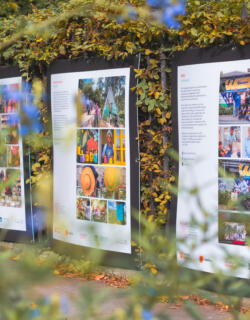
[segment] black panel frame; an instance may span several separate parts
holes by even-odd
[[[139,219],[140,211],[140,194],[139,187],[140,189],[139,159],[138,132],[137,123],[138,117],[136,105],[137,95],[130,90],[129,95],[129,120],[130,142],[130,160],[131,180],[130,184],[131,204],[131,241],[135,241],[138,242],[138,236],[140,229]],[[139,58],[138,56],[132,56],[124,60],[112,60],[108,61],[102,58],[77,59],[71,60],[57,60],[53,62],[48,70],[48,107],[51,112],[51,74],[104,70],[107,69],[130,68],[130,88],[136,86],[136,82],[134,68],[138,68]],[[131,247],[132,253],[130,254],[95,249],[58,240],[53,239],[53,228],[51,228],[50,235],[52,246],[57,252],[73,256],[79,259],[82,256],[90,250],[98,255],[101,251],[104,255],[101,264],[106,266],[128,268],[137,269],[139,264],[135,262],[138,260],[138,255],[132,245]],[[51,225],[53,225],[53,221],[51,221]]]

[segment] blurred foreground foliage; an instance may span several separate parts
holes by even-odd
[[[164,230],[160,231],[158,225],[154,222],[149,224],[147,219],[143,219],[142,224],[144,230],[141,241],[141,250],[143,250],[143,266],[139,272],[134,272],[128,279],[120,278],[108,272],[101,267],[105,261],[105,256],[101,251],[98,255],[90,249],[81,258],[75,259],[66,256],[62,256],[41,245],[19,245],[12,249],[0,246],[0,269],[2,276],[0,288],[1,299],[0,304],[0,319],[6,320],[39,319],[71,319],[69,315],[72,305],[77,319],[113,319],[122,320],[171,319],[168,313],[169,304],[180,303],[192,319],[203,319],[196,303],[211,304],[215,305],[222,310],[230,312],[233,318],[243,320],[249,319],[250,312],[242,307],[243,297],[250,296],[250,289],[245,280],[236,279],[233,281],[221,271],[217,271],[213,274],[192,272],[176,262],[176,241],[173,234],[168,239]],[[79,288],[77,296],[71,295],[53,295],[51,291],[51,284],[60,283],[60,279],[54,279],[57,275],[78,279]],[[87,282],[85,280],[101,280],[110,285],[125,288],[114,291],[107,287],[100,290],[93,281]],[[116,301],[121,301],[108,312],[103,312],[103,308],[114,300],[114,293]],[[50,288],[43,297],[38,292],[39,285]],[[204,288],[215,289],[218,294],[212,294],[206,291],[199,291]],[[203,244],[212,240],[204,237]],[[158,308],[160,302],[166,303],[162,308]],[[196,262],[191,257],[189,262]],[[192,243],[193,252],[196,248]],[[235,262],[240,268],[240,262]],[[85,281],[81,287],[82,280]]]

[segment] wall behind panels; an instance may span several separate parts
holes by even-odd
[[[171,185],[175,180],[172,162],[167,159],[166,152],[171,146],[172,123],[171,114],[171,87],[170,82],[171,70],[170,65],[174,52],[192,47],[201,47],[220,46],[226,49],[228,45],[236,45],[243,46],[249,42],[249,23],[240,17],[243,0],[227,1],[187,1],[187,14],[181,18],[182,26],[180,30],[168,29],[149,19],[146,12],[139,10],[137,19],[128,19],[124,17],[124,22],[119,24],[116,18],[121,15],[116,1],[112,0],[108,8],[106,1],[90,4],[86,0],[76,5],[64,3],[42,9],[35,9],[27,15],[17,17],[10,16],[1,20],[0,29],[0,57],[2,65],[9,64],[19,65],[24,77],[30,79],[38,76],[46,80],[46,71],[49,64],[56,59],[62,58],[72,59],[81,57],[86,60],[99,56],[109,59],[122,59],[141,52],[141,68],[135,70],[138,80],[138,84],[134,89],[138,95],[138,106],[140,115],[139,132],[140,136],[141,166],[141,208],[143,213],[151,218],[155,217],[160,224],[164,224],[168,218],[168,208],[171,201],[171,196],[164,182]],[[51,162],[50,148],[44,146],[36,158],[38,165],[33,167],[33,182],[39,182],[42,171],[46,173],[50,170]],[[45,103],[42,109],[43,120],[48,127],[49,133],[48,114]],[[131,2],[134,7],[143,8],[145,1],[135,0]],[[119,5],[125,4],[127,1],[119,1]],[[29,23],[34,27],[27,27]]]

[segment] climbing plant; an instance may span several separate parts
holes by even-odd
[[[139,95],[136,107],[139,111],[139,133],[141,164],[141,191],[142,213],[150,219],[156,219],[160,224],[164,224],[168,217],[169,204],[171,200],[171,195],[167,187],[175,181],[174,168],[166,153],[171,147],[172,121],[171,108],[171,61],[176,51],[184,50],[190,48],[201,47],[236,45],[243,46],[248,43],[250,34],[248,20],[241,18],[243,0],[220,1],[190,0],[186,2],[186,15],[175,17],[178,24],[173,28],[164,24],[167,18],[166,8],[158,1],[133,0],[129,1],[121,0],[96,0],[74,0],[70,1],[55,1],[51,4],[33,1],[25,12],[16,8],[17,15],[11,13],[0,18],[0,61],[1,65],[11,64],[18,65],[24,77],[31,80],[37,77],[46,82],[46,69],[56,59],[73,59],[77,58],[90,59],[94,57],[103,57],[108,60],[113,59],[124,59],[130,55],[141,54],[140,67],[134,70],[138,81],[137,87],[131,88]],[[33,166],[33,182],[38,182],[44,174],[51,169],[51,155],[48,140],[49,134],[49,115],[44,99],[40,104],[43,123],[47,129],[40,134],[43,138],[36,162]],[[246,2],[246,8],[250,10],[250,4]]]

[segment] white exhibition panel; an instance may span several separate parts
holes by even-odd
[[[207,272],[213,272],[217,270],[222,270],[227,274],[249,279],[250,250],[245,241],[247,236],[244,225],[249,224],[250,210],[242,211],[219,204],[218,198],[219,190],[219,161],[227,168],[237,170],[243,165],[248,168],[249,159],[244,152],[247,136],[248,127],[250,127],[250,121],[231,116],[219,116],[219,106],[221,102],[220,89],[221,77],[228,76],[229,80],[237,75],[250,73],[250,59],[223,62],[207,63],[179,66],[177,70],[178,84],[178,119],[179,141],[179,188],[177,204],[177,218],[176,227],[177,237],[184,241],[178,246],[177,258],[180,263],[190,268]],[[226,155],[219,158],[218,149],[219,138],[224,140],[225,144],[231,128],[234,134],[238,136],[235,147],[239,148],[238,152],[224,153]],[[202,224],[207,218],[203,215],[201,207],[210,214],[209,229],[206,236],[211,240],[203,244],[201,242],[204,235],[197,225],[192,225],[192,217]],[[225,250],[236,257],[244,264],[236,273],[233,269],[235,263],[226,259]],[[198,187],[199,202],[196,194],[191,195],[188,190]],[[238,232],[227,234],[226,228],[237,228]],[[235,85],[235,92],[241,95],[242,83],[240,88]],[[239,214],[244,217],[243,222],[237,223]],[[194,241],[197,247],[192,251],[190,246]],[[231,197],[238,192],[231,189]],[[231,109],[235,102],[231,99]],[[221,240],[219,232],[224,233]],[[230,219],[222,220],[229,215]],[[231,146],[224,145],[225,149]],[[219,215],[222,219],[219,224]],[[245,77],[245,85],[248,85]],[[249,179],[245,175],[243,179]]]
[[[130,68],[124,68],[111,69],[92,71],[51,74],[51,100],[53,135],[54,161],[54,185],[53,189],[54,203],[53,235],[54,239],[77,245],[124,253],[131,253],[131,219],[130,196],[130,160],[129,127],[129,90]],[[108,110],[98,101],[99,106],[98,115],[98,123],[95,122],[96,106],[95,97],[89,98],[86,93],[87,86],[91,86],[92,93],[100,88],[102,99],[106,91],[105,101],[109,106]],[[114,175],[122,173],[123,181],[112,191],[107,190],[108,171]],[[107,116],[111,111],[111,103],[116,109],[117,98],[124,106],[123,122],[116,116]],[[125,144],[124,156],[127,162],[119,164],[116,159],[114,153],[120,161],[122,147],[116,141],[118,135]],[[109,134],[113,140],[110,150],[111,155],[106,157],[104,147]],[[104,87],[109,83],[112,87],[112,82],[115,77],[120,87],[110,92],[110,88]],[[80,91],[85,93],[80,96],[80,124],[76,103]],[[89,182],[82,182],[88,174]],[[92,150],[89,149],[92,142]],[[94,172],[95,178],[91,177]]]
[[[6,138],[4,143],[6,144],[6,150],[1,153],[1,156],[4,157],[6,152],[6,162],[1,160],[0,167],[0,178],[3,182],[7,180],[7,176],[11,176],[11,172],[15,172],[18,180],[13,182],[9,187],[1,190],[0,201],[0,228],[4,229],[22,231],[26,231],[25,197],[23,151],[22,138],[17,136],[17,138]],[[20,107],[18,102],[13,100],[11,101],[5,101],[1,95],[0,130],[0,135],[8,125],[7,122],[8,117],[15,112],[17,112],[19,107]],[[22,85],[22,77],[11,77],[9,78],[4,78],[0,79],[0,87],[5,86],[9,87],[14,86],[20,90]],[[15,128],[15,135],[18,131],[18,128]]]

